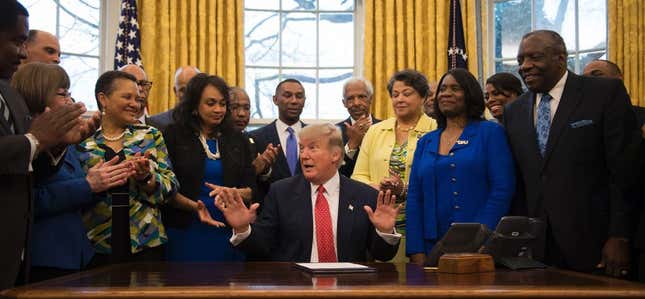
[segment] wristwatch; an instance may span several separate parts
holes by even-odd
[[[353,158],[354,154],[358,151],[358,148],[352,149],[349,148],[347,143],[346,145],[345,143],[345,147],[344,148],[347,155],[351,157],[349,158]]]

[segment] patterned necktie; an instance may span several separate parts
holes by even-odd
[[[334,245],[334,240],[331,219],[328,202],[323,194],[325,190],[322,184],[317,188],[317,196],[315,206],[315,215],[316,237],[319,262],[336,262],[337,260]]]
[[[14,127],[9,108],[4,98],[0,94],[0,116],[9,126],[10,131],[12,134],[15,133]]]
[[[289,127],[288,126],[287,130],[289,134],[287,139],[286,146],[286,157],[289,168],[291,175],[295,174],[298,159],[297,150],[297,143],[294,132],[293,128]]]
[[[536,130],[538,146],[541,154],[544,157],[549,134],[551,121],[550,116],[550,101],[552,98],[548,93],[544,93],[542,97],[537,110]]]

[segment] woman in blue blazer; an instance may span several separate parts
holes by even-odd
[[[71,146],[51,150],[48,154],[60,158],[57,172],[46,178],[36,178],[33,192],[35,216],[29,245],[31,257],[30,283],[55,277],[83,269],[94,255],[94,250],[87,236],[81,217],[81,209],[95,202],[91,193],[103,191],[126,182],[128,177],[134,172],[130,165],[123,163],[116,165],[117,159],[96,165],[86,173],[82,168],[75,149]],[[70,80],[63,68],[54,64],[31,63],[23,66],[14,74],[11,84],[23,97],[32,115],[39,115],[47,107],[52,108],[73,103],[69,92]]]
[[[504,130],[499,124],[483,120],[482,115],[485,107],[483,93],[477,81],[467,70],[455,69],[445,74],[439,82],[437,96],[434,104],[439,128],[427,134],[418,141],[410,176],[406,214],[407,224],[406,254],[410,257],[412,262],[422,264],[436,242],[442,238],[453,222],[475,222],[484,224],[493,230],[501,217],[507,213],[515,186],[514,164]]]

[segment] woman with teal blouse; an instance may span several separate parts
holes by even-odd
[[[514,162],[506,138],[504,129],[500,125],[483,119],[482,115],[485,107],[483,93],[477,81],[466,69],[454,69],[445,74],[439,83],[434,108],[439,128],[425,135],[418,142],[410,175],[406,212],[407,226],[406,253],[414,263],[423,264],[427,255],[437,241],[441,239],[453,222],[478,222],[494,229],[500,218],[507,213],[515,188]]]
[[[136,172],[125,185],[109,189],[105,192],[95,195],[101,197],[95,205],[87,209],[83,216],[84,223],[88,231],[88,236],[94,247],[96,254],[90,266],[97,266],[112,263],[140,261],[154,261],[163,260],[164,255],[163,246],[167,241],[166,232],[161,220],[160,206],[166,203],[176,192],[178,184],[174,174],[171,169],[164,140],[161,133],[153,127],[139,124],[136,116],[143,107],[138,97],[138,89],[135,76],[119,71],[109,71],[100,76],[96,84],[95,92],[99,108],[102,114],[101,126],[93,136],[84,141],[77,147],[82,166],[86,170],[103,161],[108,161],[115,157],[122,161],[130,162],[135,168]]]

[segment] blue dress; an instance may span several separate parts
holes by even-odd
[[[184,229],[170,227],[166,229],[169,239],[166,250],[167,258],[170,261],[203,262],[230,261],[245,261],[244,254],[233,248],[229,241],[232,235],[232,230],[230,226],[219,228],[213,227],[202,223],[194,212],[193,217],[189,226]],[[213,198],[208,195],[211,190],[203,183],[208,182],[212,184],[219,185],[223,185],[223,171],[221,159],[213,160],[208,158],[204,160],[206,164],[205,171],[201,184],[199,198],[205,205],[214,220],[226,223],[223,215],[219,209],[215,207]],[[206,140],[211,152],[216,152],[216,140]]]

